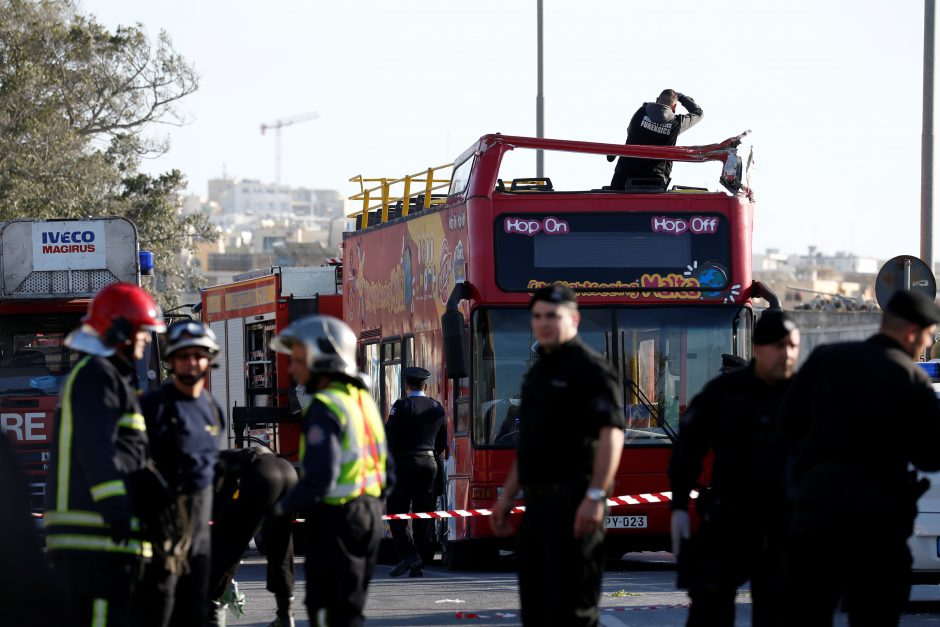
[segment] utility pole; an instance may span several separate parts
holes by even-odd
[[[920,257],[933,272],[933,154],[934,136],[933,123],[934,93],[935,0],[925,0],[924,29],[923,87],[921,189],[921,212]]]
[[[290,126],[294,124],[319,118],[319,114],[315,112],[311,113],[305,113],[282,119],[277,120],[270,124],[261,124],[261,134],[264,135],[267,130],[275,130],[275,149],[276,153],[275,166],[275,183],[281,184],[282,162],[282,146],[281,131],[283,127]]]
[[[536,134],[537,138],[544,138],[544,107],[543,84],[543,0],[537,0],[537,91],[536,114]],[[544,174],[544,150],[538,149],[536,155],[536,176],[541,179]]]

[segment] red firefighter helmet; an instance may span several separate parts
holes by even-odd
[[[166,328],[161,309],[152,296],[140,287],[126,283],[114,283],[105,287],[98,292],[90,304],[87,313],[82,319],[83,326],[71,334],[66,340],[66,345],[80,351],[103,356],[112,355],[116,347],[133,339],[137,332],[142,330],[147,331],[164,332]]]

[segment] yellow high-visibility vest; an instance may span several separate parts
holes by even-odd
[[[324,497],[323,502],[333,505],[341,505],[363,495],[379,497],[386,483],[386,463],[388,452],[384,424],[372,398],[367,391],[352,384],[336,382],[314,395],[314,399],[324,404],[338,419],[343,433],[340,457],[340,471],[335,484]],[[301,438],[301,461],[306,453],[306,438]]]

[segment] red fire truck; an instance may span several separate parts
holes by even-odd
[[[496,135],[484,135],[452,164],[399,179],[351,179],[361,184],[355,231],[346,234],[344,245],[344,317],[360,338],[362,368],[374,379],[374,395],[384,413],[401,393],[401,369],[412,364],[432,370],[428,392],[447,406],[450,452],[444,505],[449,509],[490,508],[498,495],[514,456],[520,382],[535,355],[527,304],[533,289],[559,280],[578,291],[581,310],[580,336],[609,360],[621,379],[627,422],[625,449],[616,479],[616,495],[669,491],[667,467],[675,430],[688,402],[719,370],[724,352],[748,357],[752,323],[751,297],[773,295],[751,280],[752,195],[747,176],[751,158],[738,155],[742,135],[714,145],[694,147],[631,146]],[[626,189],[558,189],[550,178],[512,178],[500,172],[506,155],[523,149],[635,157],[686,162],[720,161],[722,191],[649,185],[647,181],[629,181]],[[616,552],[668,548],[669,504],[659,503],[612,511],[607,521],[609,546]],[[446,563],[455,568],[499,549],[486,518],[450,518],[439,532]],[[609,177],[611,171],[598,167],[597,178]]]
[[[234,276],[232,282],[204,289],[201,298],[201,316],[219,338],[222,354],[210,376],[210,389],[215,398],[226,411],[230,445],[241,447],[253,442],[267,445],[296,461],[300,429],[299,411],[302,404],[292,386],[287,357],[269,349],[270,340],[296,318],[317,313],[341,316],[340,266],[309,267],[274,267]]]
[[[140,284],[137,228],[125,218],[107,217],[82,220],[16,220],[0,224],[0,372],[0,427],[13,441],[20,460],[30,479],[31,507],[36,511],[42,510],[54,417],[60,383],[78,356],[63,345],[64,336],[77,327],[94,293],[104,286],[118,281]],[[140,373],[145,381],[158,374],[154,361]]]

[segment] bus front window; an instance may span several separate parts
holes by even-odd
[[[531,330],[530,315],[528,309],[487,309],[474,312],[473,351],[474,366],[473,371],[473,432],[475,445],[505,448],[514,448],[517,442],[521,383],[532,362],[537,358],[537,344]],[[612,324],[612,311],[608,309],[580,309],[579,336],[585,344],[608,357]]]
[[[621,365],[627,444],[668,440],[670,433],[677,432],[680,418],[692,397],[700,391],[706,382],[718,375],[722,362],[722,353],[735,353],[734,324],[742,308],[720,308],[679,307],[655,309],[651,308],[619,309],[617,324],[620,340],[619,361]]]
[[[584,343],[605,356],[619,376],[627,426],[625,432],[627,445],[668,444],[670,435],[678,430],[679,419],[692,397],[712,378],[718,375],[723,353],[741,353],[742,333],[734,334],[744,307],[656,307],[580,308],[579,336]],[[529,312],[523,309],[497,308],[481,309],[473,311],[473,412],[473,442],[476,447],[513,448],[517,444],[521,381],[537,356],[535,339],[531,331]]]

